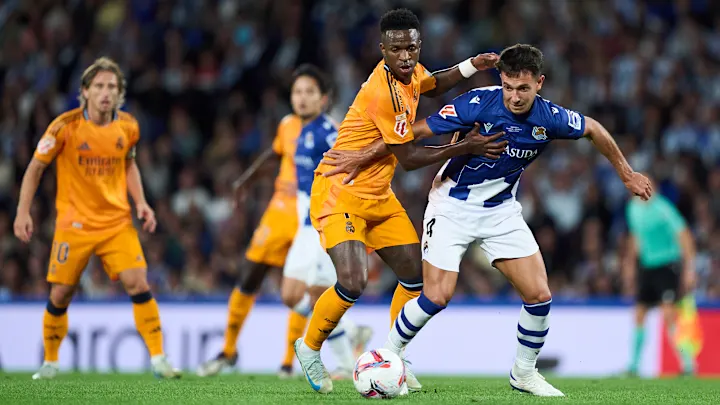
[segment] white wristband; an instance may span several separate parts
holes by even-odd
[[[478,71],[474,66],[471,61],[471,57],[459,64],[458,65],[459,70],[463,77],[468,78],[470,77]]]

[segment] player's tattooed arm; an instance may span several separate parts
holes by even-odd
[[[469,60],[470,64],[464,70],[462,64],[467,64],[467,61],[450,68],[434,72],[432,75],[435,79],[435,87],[423,93],[423,95],[431,98],[439,96],[447,92],[453,88],[459,83],[477,71],[490,69],[495,67],[495,65],[499,59],[499,55],[492,53],[486,53],[475,56]]]
[[[653,191],[652,186],[648,178],[640,173],[634,171],[613,138],[604,126],[592,118],[586,116],[584,136],[590,139],[597,150],[604,155],[613,166],[628,190],[640,197],[644,200],[648,200],[651,196]]]

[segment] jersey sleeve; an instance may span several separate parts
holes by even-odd
[[[282,121],[278,126],[276,131],[276,135],[273,141],[272,146],[272,150],[278,155],[283,155],[284,148],[283,147],[284,144],[283,139],[283,128]]]
[[[365,110],[367,115],[379,130],[385,143],[392,145],[404,144],[413,140],[414,136],[406,112],[400,110],[401,103],[400,96],[395,90],[391,84],[384,82],[378,84],[377,93],[373,100],[369,102]]]
[[[140,130],[138,122],[134,119],[132,119],[129,125],[129,131],[128,136],[130,144],[128,152],[126,158],[131,160],[136,158],[137,150],[137,145],[140,139]]]
[[[477,95],[472,92],[467,92],[455,98],[452,103],[444,106],[437,112],[429,116],[426,120],[426,122],[432,132],[437,135],[454,133],[456,131],[466,132],[472,129],[476,119],[476,115],[470,106],[475,102]]]
[[[436,79],[431,72],[427,70],[424,66],[419,63],[417,64],[420,69],[419,77],[420,81],[420,94],[433,90],[436,86]]]
[[[579,139],[584,136],[585,126],[585,117],[576,111],[570,110],[555,104],[548,101],[549,112],[550,116],[550,130],[547,136],[552,139]]]
[[[677,233],[684,230],[686,227],[686,222],[675,206],[667,200],[660,196],[657,196],[660,198],[659,202],[665,214],[665,216],[673,232]]]
[[[65,134],[66,122],[57,119],[50,124],[38,143],[35,151],[33,157],[38,160],[46,164],[50,164],[62,150],[65,142]]]

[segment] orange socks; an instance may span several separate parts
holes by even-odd
[[[159,309],[156,301],[152,296],[151,292],[148,291],[143,293],[137,294],[130,297],[133,303],[133,310],[136,327],[139,333],[143,339],[148,349],[150,356],[162,355],[164,353],[163,346],[163,338],[159,313]]]
[[[292,366],[295,354],[294,349],[294,345],[295,341],[303,336],[308,320],[308,318],[299,314],[293,310],[291,310],[289,316],[287,334],[287,346],[284,358],[281,366]]]
[[[68,333],[68,323],[67,308],[59,308],[54,306],[52,302],[48,301],[43,319],[43,333],[44,355],[44,360],[48,362],[58,362],[59,350],[62,341]]]
[[[419,297],[422,290],[422,280],[411,282],[399,281],[392,299],[390,309],[390,328],[392,328],[397,317],[406,303],[415,298]]]
[[[344,314],[356,301],[359,297],[352,294],[338,283],[334,286],[329,288],[321,295],[316,303],[304,341],[307,346],[314,350],[320,350],[320,348],[328,336],[337,325],[340,319]]]
[[[255,301],[255,296],[244,294],[236,286],[232,292],[229,300],[228,307],[229,312],[225,335],[225,342],[223,350],[224,354],[229,357],[235,354],[238,351],[236,346],[239,334],[246,318],[253,306]]]

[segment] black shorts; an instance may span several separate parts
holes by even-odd
[[[680,274],[681,267],[680,263],[674,263],[656,268],[645,268],[640,266],[638,270],[638,281],[637,302],[651,306],[666,302],[675,303],[679,300]]]

